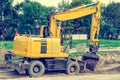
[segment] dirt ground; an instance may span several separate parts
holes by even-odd
[[[110,74],[106,73],[95,73],[97,72],[92,73],[88,72],[90,73],[81,73],[77,75],[67,75],[63,73],[59,72],[45,73],[46,74],[38,78],[30,78],[29,76],[25,75],[20,75],[18,74],[14,71],[2,71],[4,72],[0,72],[0,80],[39,80],[37,79],[42,80],[120,80],[120,72],[108,73]]]
[[[30,78],[29,76],[25,75],[21,75],[14,71],[15,70],[9,69],[4,68],[4,64],[0,63],[0,80],[24,80],[22,79],[29,80],[39,80],[37,79],[42,80],[63,80],[61,79],[68,80],[120,80],[120,51],[116,50],[112,51],[108,51],[106,52],[111,54],[103,54],[99,55],[101,56],[101,61],[99,61],[100,63],[97,68],[94,72],[92,71],[87,71],[80,73],[76,75],[68,75],[63,72],[47,72],[42,76],[38,78]],[[8,52],[4,49],[1,50],[0,48],[0,53],[1,51],[0,55],[1,57],[5,56],[2,54]],[[101,64],[103,65],[100,65]]]
[[[111,74],[113,75],[108,74],[102,75],[104,74],[95,75],[97,74],[87,75],[88,74],[84,75],[72,76],[63,76],[65,77],[61,76],[46,76],[48,77],[43,76],[45,77],[35,78],[30,79],[32,78],[26,78],[26,80],[39,80],[37,79],[42,80],[120,80],[120,76],[119,78],[120,75],[116,74]],[[22,79],[18,79],[16,80],[21,80],[25,78],[20,78]],[[12,80],[13,80],[13,79],[12,78]]]

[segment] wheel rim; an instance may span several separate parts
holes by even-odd
[[[40,66],[36,65],[33,67],[33,72],[35,73],[39,73],[41,70]]]
[[[71,73],[75,73],[76,71],[76,67],[75,66],[71,66],[70,71]]]

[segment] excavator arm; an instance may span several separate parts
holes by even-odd
[[[74,8],[61,12],[54,14],[56,15],[51,16],[50,29],[52,35],[50,36],[56,38],[57,38],[61,37],[58,35],[60,35],[60,31],[59,30],[61,29],[59,25],[59,27],[56,26],[56,21],[63,21],[70,20],[82,17],[89,15],[92,15],[91,31],[90,34],[90,43],[91,49],[89,50],[94,51],[93,49],[93,45],[96,46],[98,45],[98,40],[99,42],[98,38],[100,26],[100,6],[101,6],[100,2],[98,2],[95,4],[83,5],[79,7]]]

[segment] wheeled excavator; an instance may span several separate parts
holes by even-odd
[[[61,70],[66,72],[68,74],[74,74],[78,73],[85,68],[90,68],[88,69],[94,70],[95,67],[92,66],[97,64],[98,59],[99,61],[99,56],[96,55],[96,53],[99,47],[98,45],[99,41],[98,38],[100,27],[100,8],[101,4],[102,3],[98,2],[95,4],[91,4],[85,5],[85,4],[81,6],[66,10],[66,11],[59,12],[55,14],[50,17],[50,25],[49,27],[43,26],[40,27],[40,35],[38,36],[31,36],[21,35],[15,36],[14,41],[13,49],[12,53],[9,53],[5,55],[5,59],[8,65],[22,74],[27,72],[31,77],[37,77],[42,75],[47,71]],[[74,19],[83,17],[89,15],[93,16],[92,17],[91,27],[90,38],[90,46],[89,53],[84,55],[81,61],[78,61],[69,57],[69,54],[64,52],[64,49],[65,47],[61,45],[61,37],[60,39],[61,31],[61,26],[56,24],[58,23],[57,22],[61,23],[61,22]],[[17,60],[13,61],[12,62],[12,58],[15,56],[21,56],[23,57]]]

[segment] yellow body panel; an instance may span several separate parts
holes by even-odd
[[[24,36],[16,36],[14,39],[13,53],[19,56],[26,56],[31,55],[26,53],[30,53],[30,39]]]
[[[20,36],[16,36],[14,40],[14,46],[13,53],[16,55],[25,57],[36,58],[59,58],[57,57],[63,58],[68,57],[68,54],[64,53],[63,54],[62,47],[60,44],[60,39],[56,38],[35,38]],[[43,47],[43,48],[40,47],[45,46],[46,48]],[[43,49],[43,53],[41,52]]]

